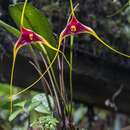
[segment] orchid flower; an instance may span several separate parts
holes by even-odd
[[[65,59],[68,64],[69,64],[69,62],[63,53],[64,52],[59,51],[61,50],[54,47],[49,43],[48,42],[47,40],[35,32],[30,29],[26,28],[23,26],[23,22],[25,10],[27,4],[27,0],[25,0],[22,12],[21,21],[20,31],[20,35],[14,46],[13,51],[13,61],[11,73],[10,88],[10,111],[12,112],[13,101],[12,97],[13,98],[12,94],[13,92],[12,88],[13,80],[14,71],[16,58],[18,52],[21,48],[25,46],[30,45],[35,42],[41,44],[42,44],[57,52],[61,53]],[[47,70],[51,67],[50,65]]]
[[[63,39],[69,36],[71,36],[83,33],[89,34],[93,36],[105,46],[111,50],[112,51],[116,53],[125,57],[130,58],[130,56],[119,51],[115,49],[102,40],[96,33],[92,28],[85,25],[78,21],[78,20],[75,15],[73,6],[72,1],[73,0],[70,0],[72,15],[70,22],[66,25],[65,29],[61,32],[60,38],[60,42],[62,42]]]
[[[51,67],[55,60],[58,55],[59,51],[61,45],[63,40],[67,37],[77,35],[82,33],[89,34],[93,36],[105,46],[112,51],[116,53],[125,57],[130,58],[130,56],[119,51],[115,49],[102,40],[96,33],[92,28],[85,25],[80,22],[79,21],[76,17],[74,11],[72,0],[70,0],[71,10],[71,14],[72,14],[71,18],[69,22],[66,26],[65,28],[61,33],[59,37],[59,41],[57,51],[52,61],[49,66],[43,74],[33,83],[25,89],[13,96],[16,96],[24,92],[29,89],[41,80],[43,76],[47,73],[49,68]]]

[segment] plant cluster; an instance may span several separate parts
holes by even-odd
[[[72,0],[70,0],[70,4],[71,12],[67,23],[65,28],[61,32],[58,39],[57,44],[51,29],[45,28],[50,26],[46,17],[42,15],[39,11],[25,0],[25,2],[10,6],[10,10],[12,18],[13,18],[20,30],[17,29],[7,24],[0,20],[0,25],[4,27],[8,31],[17,37],[18,39],[14,45],[13,52],[13,59],[11,75],[10,86],[10,97],[9,95],[10,103],[10,112],[11,114],[9,118],[10,121],[13,121],[19,114],[24,113],[28,115],[33,111],[40,113],[38,118],[30,124],[28,129],[35,127],[47,130],[49,129],[52,130],[57,128],[58,130],[63,129],[68,129],[72,130],[75,129],[75,125],[73,123],[72,113],[73,111],[73,90],[72,79],[73,57],[72,53],[74,42],[74,36],[82,33],[91,35],[111,51],[116,53],[127,58],[130,58],[130,56],[119,51],[115,49],[102,40],[92,28],[80,22],[77,18],[75,14],[75,10],[77,6],[73,6]],[[13,80],[15,69],[15,63],[17,55],[21,48],[26,47],[24,46],[28,46],[30,53],[33,57],[34,63],[31,63],[37,71],[40,77],[23,90],[15,94],[14,95],[13,88]],[[45,94],[40,94],[35,96],[30,102],[26,101],[26,100],[13,105],[14,99],[32,87],[40,81],[43,85]],[[66,62],[69,68],[69,80],[70,78],[69,94],[68,94],[65,86],[64,77],[64,62]],[[65,54],[65,39],[70,37],[70,50],[69,59]],[[37,55],[34,48],[38,50],[39,54],[43,61],[45,70],[44,72],[42,71],[38,61]],[[58,78],[55,73],[54,64],[57,60],[58,68]],[[37,17],[38,19],[34,18]],[[14,12],[19,12],[17,13]],[[62,50],[61,48],[62,45]],[[49,81],[48,79],[49,76]]]

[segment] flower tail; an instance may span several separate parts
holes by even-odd
[[[54,47],[50,44],[43,38],[42,39],[43,43],[48,47],[53,50],[62,54],[65,60],[70,67],[70,64],[65,55],[61,50],[60,52],[60,45],[62,41],[62,37],[60,35],[61,39],[60,37],[61,40],[58,41],[60,42],[59,45],[58,49]]]
[[[15,64],[17,54],[18,50],[14,47],[13,54],[13,60],[11,72],[10,86],[10,113],[12,113],[13,109],[13,97],[12,99],[13,91],[13,80],[14,76]]]
[[[89,33],[92,35],[105,46],[108,48],[112,51],[120,55],[125,57],[130,58],[130,55],[128,55],[119,51],[115,49],[111,46],[106,43],[93,31],[94,32]]]
[[[13,96],[12,98],[13,94],[13,80],[14,74],[15,64],[17,53],[20,48],[18,46],[18,49],[15,45],[13,51],[13,62],[11,72],[10,86],[10,113],[12,113],[13,109]],[[28,0],[25,0],[22,12],[20,24],[22,27],[24,18],[25,10],[27,3]]]
[[[29,86],[21,91],[14,95],[12,96],[16,96],[21,94],[33,87],[33,86],[39,82],[48,71],[52,66],[56,59],[60,51],[60,46],[62,41],[60,39],[57,51],[52,61],[49,65],[45,72],[34,82]]]

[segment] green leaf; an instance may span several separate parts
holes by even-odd
[[[39,118],[39,122],[47,129],[54,129],[56,126],[58,122],[58,120],[51,115],[47,115],[49,116],[44,116]]]
[[[11,26],[4,22],[5,21],[0,20],[0,26],[7,30],[7,31],[11,33],[15,36],[18,37],[20,33],[19,30],[18,30],[15,28]]]
[[[1,97],[0,104],[0,109],[4,109],[2,110],[7,109],[5,110],[9,109],[9,97],[8,99],[9,95],[9,85],[8,84],[0,83],[0,99]]]
[[[35,112],[36,111],[40,113],[46,114],[50,114],[50,112],[48,108],[41,104],[35,108]]]
[[[12,121],[21,113],[25,111],[22,109],[18,109],[18,110],[12,113],[9,118],[9,121]]]
[[[50,114],[51,113],[49,107],[48,102],[46,98],[46,96],[43,92],[43,94],[39,94],[33,97],[32,100],[32,104],[36,103],[40,103],[39,104],[36,108],[35,106],[35,111],[46,114]],[[52,108],[54,108],[54,102],[51,96],[49,96],[49,97],[51,104]]]
[[[56,42],[54,37],[53,34],[52,27],[48,21],[48,19],[42,14],[44,13],[42,13],[30,4],[27,4],[24,17],[24,26],[30,29],[31,29],[39,34],[45,38],[52,46],[56,46]],[[9,9],[11,16],[19,28],[20,23],[22,8],[23,8],[23,4],[19,3],[20,4],[11,5],[9,8]],[[53,50],[45,46],[47,50],[47,51],[51,56],[55,56],[53,55],[55,54]],[[39,48],[41,47],[37,44],[36,46]]]
[[[13,105],[16,107],[19,107],[24,108],[26,103],[27,103],[26,99],[25,101],[19,102]]]
[[[36,128],[41,125],[42,127],[43,125],[43,128],[51,130],[55,130],[56,126],[59,122],[58,121],[55,117],[52,116],[54,115],[47,115],[49,116],[45,116],[39,117],[38,121],[32,121],[34,122],[30,125],[35,128],[36,126]]]
[[[9,84],[1,83],[0,84],[0,95],[1,99],[0,104],[0,109],[1,107],[4,111],[4,109],[8,110],[10,106],[8,105],[10,105],[9,92],[10,92],[9,88]],[[12,90],[16,91],[18,88],[16,86],[12,86],[15,88]],[[14,98],[14,102],[16,102],[16,98]]]
[[[74,122],[77,123],[82,119],[87,111],[87,108],[81,105],[73,114]]]
[[[31,111],[41,104],[41,102],[33,102],[29,105],[28,110],[29,111]]]
[[[4,83],[0,83],[0,88],[1,92],[0,90],[0,96],[8,96],[9,92],[9,85]]]

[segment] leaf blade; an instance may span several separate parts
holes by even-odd
[[[37,9],[30,4],[27,4],[24,17],[24,26],[30,29],[31,29],[37,33],[45,38],[52,46],[56,47],[56,41],[54,36],[53,35],[52,27],[50,23],[49,23],[47,18]],[[10,14],[13,19],[18,27],[20,26],[20,21],[23,5],[22,3],[17,3],[19,4],[11,5],[9,7]],[[51,49],[45,46],[46,49],[49,54],[49,55],[53,56],[54,55],[54,51]],[[41,48],[37,43],[36,47]]]

